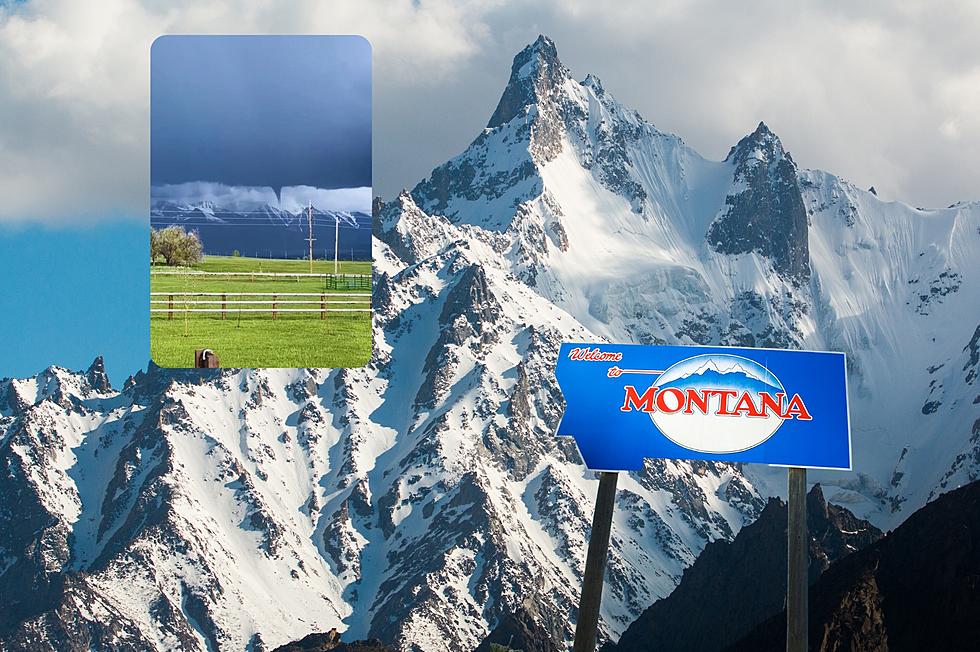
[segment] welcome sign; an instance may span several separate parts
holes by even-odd
[[[564,343],[561,348],[555,374],[566,401],[566,411],[557,431],[559,436],[573,436],[588,467],[597,470],[629,470],[642,468],[644,458],[662,458],[765,463],[772,465],[850,470],[851,456],[844,353],[745,348]]]

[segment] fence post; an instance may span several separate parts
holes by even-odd
[[[168,296],[168,320],[173,320],[173,293]]]
[[[272,314],[274,320],[277,319],[277,303],[278,295],[274,293],[273,297]]]
[[[224,320],[226,319],[226,294],[224,293],[223,292],[222,297],[221,319]]]
[[[321,312],[320,316],[321,320],[325,319],[326,315],[325,309],[326,311],[325,295],[321,295]]]

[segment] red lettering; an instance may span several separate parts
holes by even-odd
[[[796,418],[799,420],[813,420],[799,394],[795,394],[790,400],[789,404],[783,418]]]
[[[735,414],[745,413],[750,417],[760,417],[764,415],[759,411],[754,404],[749,393],[747,392],[743,392],[734,409]]]
[[[761,402],[761,416],[768,417],[771,413],[775,413],[779,417],[783,418],[782,409],[783,400],[786,394],[779,392],[774,396],[765,391],[760,392]]]
[[[568,359],[578,361],[596,361],[600,362],[611,361],[622,361],[622,352],[604,352],[597,348],[582,348],[578,347],[569,351]]]
[[[737,395],[737,392],[733,390],[712,390],[712,393],[720,397],[720,404],[717,414],[725,416],[735,416],[735,413],[728,408],[728,400]]]
[[[755,404],[752,393],[733,390],[717,389],[699,390],[695,388],[680,389],[671,387],[663,388],[652,386],[646,389],[641,395],[633,385],[626,385],[624,402],[620,409],[624,412],[636,410],[649,413],[656,412],[671,414],[682,412],[686,414],[709,414],[711,399],[717,396],[719,400],[718,410],[714,413],[721,416],[769,417],[773,414],[783,419],[813,420],[800,395],[794,394],[784,411],[783,406],[786,396],[782,391],[772,394],[765,392],[757,393],[761,403]]]
[[[625,388],[626,394],[623,406],[620,409],[625,412],[631,411],[634,409],[646,412],[654,412],[654,403],[658,388],[654,386],[650,387],[640,396],[634,386],[626,384]]]
[[[667,388],[659,391],[655,400],[657,409],[662,412],[669,414],[675,413],[681,410],[684,405],[684,394],[680,389],[674,388]],[[673,407],[669,406],[666,401],[666,396],[673,396],[675,405]]]
[[[688,414],[693,414],[693,408],[696,407],[701,414],[707,414],[709,407],[709,398],[707,394],[692,388],[686,389],[687,403],[683,413]]]

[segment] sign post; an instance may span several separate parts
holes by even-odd
[[[807,648],[807,582],[806,468],[851,470],[851,451],[844,354],[840,353],[769,349],[566,343],[560,349],[555,373],[567,405],[556,435],[573,437],[587,467],[601,472],[573,652],[595,652],[603,576],[608,553],[618,471],[640,470],[646,458],[678,459],[741,463],[759,463],[788,467],[789,493],[787,544],[787,652],[804,652]]]
[[[587,555],[585,572],[575,633],[573,652],[594,652],[595,650],[604,573],[608,552],[618,475],[616,472],[601,472]]]
[[[808,542],[806,504],[806,469],[793,467],[788,469],[787,592],[786,610],[787,614],[786,645],[787,652],[806,652],[808,648],[808,563],[807,546]]]

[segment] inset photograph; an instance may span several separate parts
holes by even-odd
[[[150,321],[151,357],[162,367],[354,367],[366,364],[372,351],[371,144],[371,50],[367,40],[356,36],[163,36],[154,43],[151,54]]]

